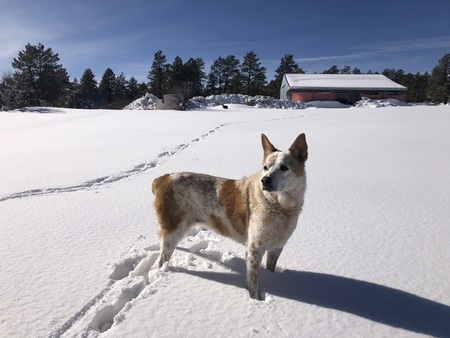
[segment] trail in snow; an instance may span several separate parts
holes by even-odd
[[[34,189],[16,193],[0,197],[0,202],[13,199],[17,199],[29,197],[35,197],[58,193],[74,192],[82,190],[86,190],[97,187],[113,183],[154,168],[160,164],[163,159],[173,156],[179,153],[197,142],[202,141],[228,124],[222,124],[217,127],[208,131],[208,132],[186,143],[181,144],[168,151],[165,151],[157,155],[155,159],[139,164],[132,169],[108,176],[98,178],[74,185],[62,187],[54,187],[39,189]]]
[[[128,311],[132,308],[135,303],[147,298],[168,284],[172,273],[181,271],[211,269],[219,265],[231,274],[236,274],[236,268],[233,263],[235,259],[244,259],[231,251],[222,252],[214,249],[214,244],[221,241],[220,237],[207,230],[196,227],[191,230],[188,237],[180,243],[171,260],[170,269],[166,263],[161,269],[155,267],[159,252],[159,244],[153,244],[139,252],[134,250],[124,255],[118,262],[114,263],[106,286],[58,329],[50,335],[50,337],[81,336],[96,336],[101,333],[108,331],[114,324],[118,324],[124,320]],[[243,272],[240,273],[239,278],[243,279]]]
[[[187,143],[183,143],[173,148],[173,149],[162,152],[153,159],[137,165],[132,169],[115,174],[94,179],[78,184],[68,186],[44,188],[40,189],[33,189],[2,196],[0,198],[0,202],[15,199],[44,196],[52,194],[73,192],[90,189],[110,184],[150,170],[161,164],[162,160],[178,154],[184,150],[198,142],[203,140],[217,132],[221,129],[229,125],[259,122],[268,122],[280,120],[303,118],[305,115],[289,117],[258,121],[247,121],[224,123],[212,129],[198,137],[193,139]]]

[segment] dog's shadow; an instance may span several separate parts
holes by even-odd
[[[415,332],[438,337],[450,337],[450,306],[429,300],[400,290],[377,284],[345,277],[312,272],[289,270],[273,273],[261,268],[260,279],[260,288],[262,292],[266,292],[272,295],[349,313],[380,323]],[[226,273],[211,271],[192,271],[185,268],[177,268],[178,271],[195,276],[221,283],[233,285],[239,287],[245,287],[245,261],[240,258],[234,258],[225,265],[237,273]]]

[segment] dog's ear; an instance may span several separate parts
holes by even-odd
[[[307,160],[308,156],[308,148],[306,140],[306,137],[304,133],[303,133],[298,136],[289,149],[289,150],[300,162],[304,162]]]
[[[278,151],[270,142],[265,134],[262,133],[261,136],[263,150],[264,152],[264,156],[263,163],[265,162],[268,156],[274,152]]]

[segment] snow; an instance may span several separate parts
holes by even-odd
[[[200,108],[192,111],[125,110],[121,111],[42,108],[0,113],[0,337],[146,337],[365,336],[449,336],[450,330],[450,177],[447,172],[450,165],[450,106],[385,106],[372,110],[368,100],[363,106],[346,109],[323,108],[301,109],[260,109],[240,103],[231,103],[225,111],[221,106]],[[159,247],[152,205],[151,181],[163,173],[186,170],[234,178],[258,171],[262,158],[260,132],[265,133],[274,145],[286,149],[300,132],[306,133],[309,146],[308,183],[304,209],[297,228],[280,257],[277,272],[261,271],[261,288],[265,295],[265,301],[251,300],[245,288],[245,247],[198,227],[180,244],[169,265],[159,269],[154,267]]]
[[[394,106],[409,106],[409,104],[403,101],[400,101],[396,99],[391,98],[385,99],[371,99],[364,97],[359,101],[354,104],[354,107],[363,107],[376,108]]]
[[[147,92],[144,96],[135,100],[123,108],[125,110],[152,110],[157,109],[157,105],[162,101],[157,97]]]
[[[291,88],[296,88],[326,90],[337,88],[343,89],[376,90],[396,90],[405,91],[406,87],[396,83],[383,75],[377,74],[286,74],[285,78]]]
[[[187,101],[187,109],[190,110],[212,107],[216,107],[224,105],[235,104],[246,105],[258,108],[290,109],[303,109],[312,106],[300,101],[296,103],[289,100],[281,100],[266,96],[253,96],[238,94],[224,94],[220,95],[211,95],[206,97],[198,96]],[[142,97],[137,99],[128,105],[124,107],[124,110],[152,110],[157,109],[158,102],[160,101],[157,97],[148,93]]]

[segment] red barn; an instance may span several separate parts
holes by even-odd
[[[389,79],[383,75],[373,74],[284,74],[280,90],[280,99],[305,102],[314,101],[338,101],[347,104],[352,104],[360,100],[364,97],[375,99],[394,98],[401,101],[405,101],[407,88]]]

